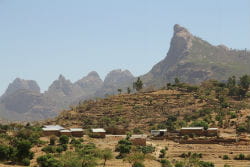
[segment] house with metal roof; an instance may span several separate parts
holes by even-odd
[[[157,130],[151,130],[151,135],[154,136],[166,136],[167,134],[167,129],[159,129]]]
[[[59,136],[60,135],[60,131],[65,129],[65,128],[59,125],[44,125],[42,129],[44,135],[47,136],[54,135]]]
[[[105,138],[106,134],[106,130],[102,128],[94,128],[92,129],[91,130],[91,135],[89,136],[96,138]]]
[[[81,128],[70,128],[71,134],[72,136],[77,137],[82,137],[84,134],[84,130]]]
[[[204,127],[182,127],[180,131],[180,134],[183,135],[204,135]]]

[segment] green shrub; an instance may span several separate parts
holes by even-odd
[[[178,161],[177,163],[176,161],[175,167],[185,167],[184,162],[180,161]]]
[[[136,162],[134,163],[133,163],[132,167],[144,167],[146,166],[142,163],[140,162]]]
[[[42,148],[42,151],[46,153],[55,153],[56,151],[56,147],[54,146],[48,145],[50,146],[46,146]]]
[[[232,167],[230,165],[226,164],[225,163],[224,167]]]
[[[37,158],[37,162],[39,165],[39,167],[62,167],[63,165],[60,161],[54,158],[55,157],[50,154],[46,154],[48,155],[44,155]]]
[[[211,162],[200,161],[199,163],[199,167],[214,167],[214,164]]]
[[[56,147],[56,152],[61,153],[66,150],[63,148],[65,147],[62,147],[61,145]]]
[[[145,154],[152,153],[155,151],[155,147],[154,147],[150,145],[148,146],[140,146],[139,145],[138,150]]]
[[[223,155],[223,160],[229,160],[230,159],[228,155]]]
[[[61,135],[63,136],[60,136],[59,140],[60,144],[68,144],[69,140],[69,137],[65,135]]]
[[[236,155],[234,158],[236,160],[244,160],[245,159],[245,155],[241,153],[241,154]]]
[[[161,161],[160,159],[161,167],[172,167],[172,166],[169,160],[163,159]]]
[[[22,164],[25,166],[29,166],[30,164],[30,159],[26,158],[25,157],[22,161]]]
[[[9,147],[4,145],[0,145],[0,160],[8,160],[10,157],[10,148]]]
[[[57,138],[57,137],[53,135],[53,136],[50,137],[50,145],[55,145]]]

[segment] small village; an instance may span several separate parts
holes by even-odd
[[[184,144],[237,144],[235,143],[242,144],[249,144],[249,140],[237,137],[233,138],[225,138],[221,136],[218,128],[210,128],[204,129],[204,127],[182,127],[181,129],[173,132],[170,132],[166,129],[151,130],[148,134],[131,134],[131,140],[134,145],[146,146],[147,140],[172,140],[179,143]],[[111,137],[119,139],[126,138],[127,134],[124,130],[115,128],[111,130],[107,131],[103,128],[93,128],[89,130],[81,128],[71,128],[67,129],[59,125],[44,125],[42,129],[44,136],[53,136],[51,135],[59,136],[63,135],[75,137],[83,137],[85,134],[92,138],[107,138]]]

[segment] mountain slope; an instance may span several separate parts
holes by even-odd
[[[222,45],[218,46],[214,46],[203,40],[199,38],[194,36],[185,28],[175,24],[174,29],[174,34],[171,40],[170,47],[168,52],[166,58],[158,63],[146,74],[142,77],[145,83],[148,85],[162,86],[168,82],[171,82],[177,77],[182,81],[190,83],[199,83],[205,80],[211,79],[226,80],[228,77],[233,75],[240,76],[247,73],[250,74],[250,53],[246,51],[235,50],[231,50],[226,47]]]

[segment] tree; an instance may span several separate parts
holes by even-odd
[[[159,158],[165,158],[166,154],[166,150],[165,149],[161,149],[160,152]]]
[[[56,135],[55,137],[54,135],[50,137],[50,145],[55,145],[56,139],[57,141]]]
[[[241,97],[245,97],[245,96],[249,89],[250,85],[250,76],[246,75],[245,75],[241,77],[240,76],[239,88],[240,86],[239,90],[239,94]]]
[[[62,167],[63,165],[60,161],[54,158],[55,157],[50,154],[46,154],[48,155],[44,155],[37,158],[37,163],[38,163],[40,167]]]
[[[4,145],[0,145],[0,160],[8,160],[10,157],[10,151],[9,147]]]
[[[78,153],[76,152],[68,151],[60,157],[60,161],[62,162],[63,166],[68,167],[81,167],[82,165],[82,160]]]
[[[200,121],[201,120],[197,120],[193,122],[192,122],[191,126],[195,126],[204,127],[205,130],[208,129],[208,123],[202,120]]]
[[[86,155],[82,157],[82,166],[80,167],[95,167],[97,165],[96,160],[96,159],[91,153],[90,155]]]
[[[133,88],[137,90],[135,91],[140,91],[141,90],[143,86],[143,82],[141,81],[140,77],[138,77],[136,82],[133,83]]]
[[[134,166],[142,167],[137,163],[139,163],[143,165],[142,163],[145,159],[145,154],[139,152],[135,152],[130,154],[125,158],[125,161],[128,161],[131,165],[132,163],[132,167],[136,167]]]
[[[116,90],[119,92],[120,95],[122,91],[123,90],[119,88],[119,89]]]
[[[180,84],[180,80],[176,77],[174,80],[175,84],[176,85]]]
[[[30,159],[34,157],[32,157],[33,153],[31,152],[30,151],[30,150],[32,146],[31,142],[27,140],[21,139],[23,140],[16,140],[14,144],[14,145],[16,148],[16,155],[15,155],[18,161],[22,161],[24,158],[28,158]]]
[[[131,91],[130,87],[127,87],[127,93],[130,94],[131,92]]]
[[[59,140],[60,144],[68,144],[69,140],[69,137],[65,135],[61,135],[63,136],[60,136]]]
[[[112,159],[113,158],[112,151],[113,150],[109,149],[105,148],[107,149],[101,150],[101,154],[100,157],[104,160],[103,167],[107,166],[106,165],[106,161]]]

